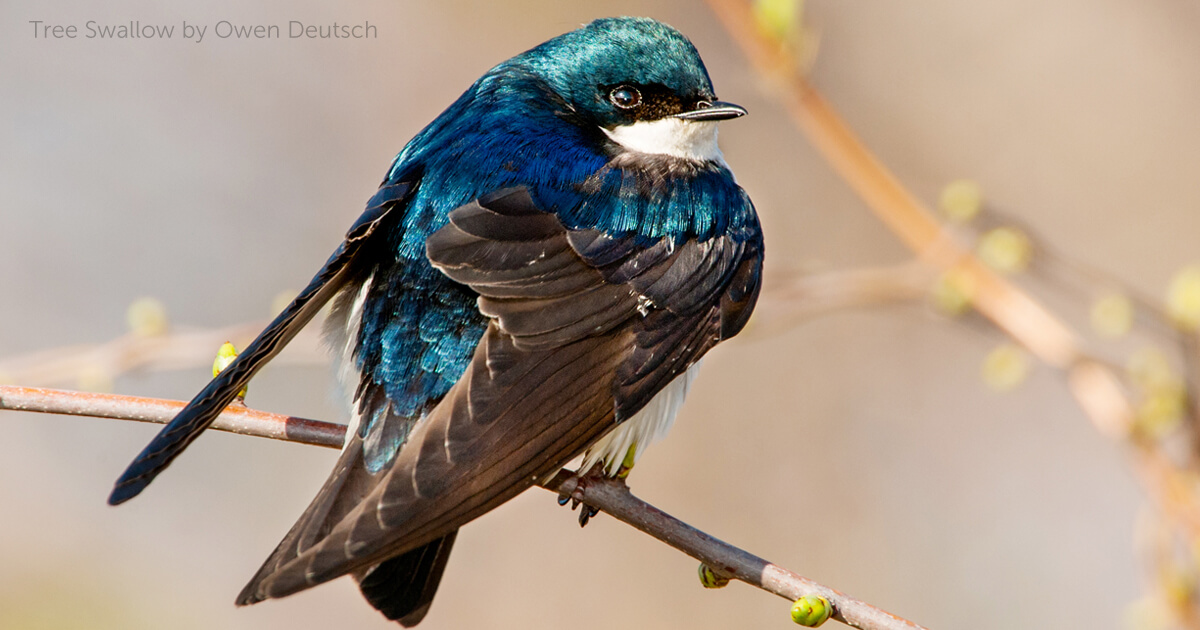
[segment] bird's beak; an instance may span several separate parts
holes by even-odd
[[[740,106],[732,103],[720,101],[700,101],[693,110],[673,115],[675,118],[694,121],[716,121],[736,118],[747,114],[747,110]]]

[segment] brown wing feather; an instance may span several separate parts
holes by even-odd
[[[612,379],[633,341],[630,334],[586,339],[554,352],[521,352],[493,323],[467,372],[428,417],[418,424],[388,472],[356,508],[340,521],[320,542],[267,575],[254,588],[254,598],[281,597],[376,563],[437,539],[513,497],[568,462],[613,425],[614,409]],[[487,356],[496,353],[519,355],[513,367],[527,378],[512,379],[509,370],[491,375]],[[469,401],[475,388],[502,390],[505,405],[485,405],[472,414]]]
[[[740,330],[756,298],[761,249],[723,237],[673,244],[663,240],[637,248],[631,238],[615,238],[587,230],[568,231],[554,216],[537,209],[527,192],[519,188],[488,196],[452,212],[449,224],[427,239],[427,256],[440,271],[480,293],[480,309],[493,318],[465,373],[429,415],[417,423],[390,468],[359,489],[362,498],[340,518],[316,530],[304,530],[276,561],[265,566],[243,592],[246,602],[285,596],[347,573],[358,572],[439,539],[514,496],[569,462],[622,419],[630,416],[713,345]],[[321,493],[345,493],[329,484]]]

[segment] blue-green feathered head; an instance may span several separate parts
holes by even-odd
[[[715,98],[710,78],[697,50],[687,38],[671,27],[649,18],[621,17],[596,20],[583,27],[550,40],[512,59],[509,63],[526,67],[541,77],[572,107],[585,113],[604,126],[626,123],[635,120],[652,120],[695,109],[698,103],[713,102]]]

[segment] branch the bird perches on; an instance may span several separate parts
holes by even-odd
[[[720,577],[736,579],[792,601],[811,596],[824,598],[832,607],[832,617],[850,626],[866,630],[922,630],[921,626],[796,574],[698,530],[634,496],[622,481],[590,479],[584,484],[571,472],[564,470],[540,486],[561,496],[574,498],[640,530],[700,561]],[[186,404],[182,401],[27,387],[0,385],[0,410],[39,412],[130,420],[166,424]],[[210,427],[217,430],[325,447],[341,448],[345,425],[258,411],[236,404],[226,409]]]

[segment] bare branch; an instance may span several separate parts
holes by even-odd
[[[185,406],[185,402],[141,397],[27,387],[0,385],[0,409],[119,419],[162,424],[166,424]],[[240,434],[335,448],[340,448],[343,444],[345,425],[294,417],[254,410],[237,403],[230,405],[217,419],[211,427],[217,430]]]
[[[972,305],[990,321],[1048,365],[1064,370],[1073,384],[1071,390],[1098,430],[1117,441],[1128,437],[1134,417],[1118,377],[1083,351],[1079,335],[1047,308],[1011,282],[987,267],[948,233],[927,206],[908,190],[849,128],[835,110],[800,73],[788,49],[777,44],[756,27],[749,2],[742,0],[708,0],[710,7],[743,50],[754,68],[775,87],[780,101],[787,107],[799,129],[876,215],[919,259],[944,269],[953,268],[969,277],[973,286]]]
[[[563,470],[541,487],[578,499],[585,504],[600,508],[610,515],[702,562],[719,575],[736,579],[792,601],[804,596],[815,595],[825,598],[833,605],[835,619],[856,628],[921,629],[919,625],[808,579],[713,537],[679,520],[632,495],[627,486],[622,481],[587,479],[582,483],[574,473]]]
[[[815,595],[827,599],[834,608],[833,617],[852,627],[868,630],[919,630],[923,627],[808,579],[704,533],[633,496],[622,481],[590,479],[582,484],[574,473],[564,470],[541,486],[549,491],[579,499],[699,560],[722,576],[733,578],[793,601],[803,596]],[[180,401],[13,386],[0,385],[0,409],[97,417],[158,423],[168,423],[185,404]],[[263,412],[232,404],[218,418],[211,428],[223,431],[326,447],[341,448],[345,429],[344,425]]]
[[[860,140],[816,89],[797,73],[795,64],[786,51],[762,35],[752,18],[750,3],[740,0],[709,0],[709,4],[756,69],[778,87],[780,100],[789,110],[799,129],[887,227],[920,257],[944,268],[955,267],[969,276],[975,286],[974,305],[984,315],[1046,363],[1061,368],[1069,368],[1080,354],[1075,333],[1039,303],[984,265],[946,233],[932,212],[913,195]]]
[[[97,371],[108,379],[137,370],[166,370],[190,368],[211,363],[217,347],[228,340],[243,348],[268,322],[258,321],[218,328],[170,330],[163,334],[144,335],[131,332],[99,344],[85,344],[49,349],[23,355],[0,358],[0,381],[29,385],[52,386],[77,383],[83,374]],[[327,362],[319,342],[319,326],[311,326],[297,335],[273,364],[319,365]]]
[[[768,277],[751,325],[743,334],[748,338],[758,338],[777,334],[804,321],[841,310],[893,304],[912,303],[927,298],[939,274],[939,270],[925,262],[915,259],[904,263],[889,266],[805,273],[793,271],[774,274]]]
[[[710,7],[761,77],[766,79],[776,99],[787,108],[798,129],[889,230],[922,260],[944,270],[952,269],[970,280],[972,307],[1046,364],[1063,371],[1072,394],[1097,431],[1129,451],[1132,468],[1157,508],[1177,529],[1186,549],[1200,539],[1200,495],[1196,491],[1195,476],[1200,457],[1200,436],[1196,436],[1200,415],[1197,336],[1183,335],[1173,341],[1180,348],[1184,364],[1184,410],[1191,419],[1189,453],[1172,453],[1167,440],[1139,432],[1139,400],[1113,368],[1094,358],[1084,346],[1084,336],[1026,291],[987,267],[945,229],[931,211],[869,150],[807,79],[790,43],[756,22],[751,1],[743,0],[707,0]],[[1191,586],[1186,597],[1168,597],[1168,607],[1182,619],[1195,621],[1196,589]],[[1170,323],[1153,301],[1141,298],[1139,292],[1125,289],[1145,307],[1158,330],[1170,332]]]

